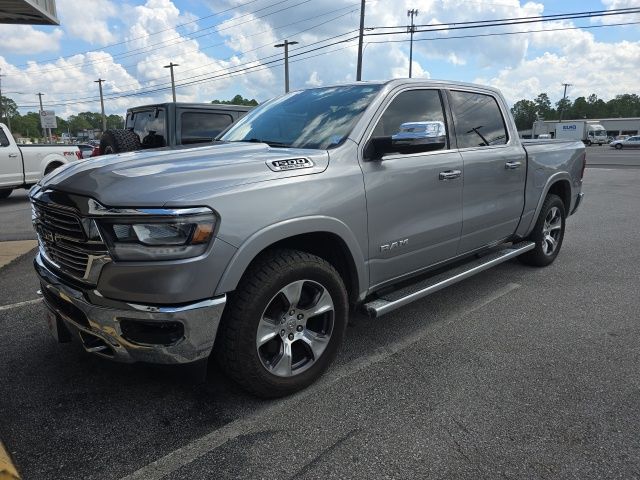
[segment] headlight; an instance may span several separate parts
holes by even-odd
[[[213,237],[215,222],[215,217],[212,213],[193,215],[164,215],[123,218],[107,218],[97,219],[97,223],[114,259],[124,261],[166,260],[190,258],[202,255],[207,249]]]

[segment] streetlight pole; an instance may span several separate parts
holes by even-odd
[[[289,76],[288,53],[288,49],[289,45],[294,45],[299,43],[296,41],[289,41],[285,39],[283,43],[274,45],[274,47],[281,48],[279,47],[284,47],[284,56],[285,78],[285,93],[289,93]]]
[[[362,70],[363,48],[364,25],[365,13],[365,0],[361,0],[360,22],[359,31],[358,51],[357,64],[357,73],[356,80],[361,82],[362,76]]]
[[[104,80],[100,78],[98,80],[94,81],[94,83],[98,83],[99,87],[100,99],[101,106],[102,122],[102,128],[103,134],[106,130],[106,119],[104,105],[102,83],[106,80]]]
[[[176,103],[175,80],[174,82],[174,72],[173,68],[179,66],[178,64],[175,64],[171,61],[169,65],[165,65],[164,68],[169,68],[170,70],[171,81],[172,89],[173,103]]]
[[[413,36],[415,32],[414,17],[418,15],[418,9],[411,9],[407,11],[407,15],[411,20],[411,25],[407,27],[407,30],[410,34],[410,47],[409,70],[409,78],[412,78],[412,64],[413,42]]]

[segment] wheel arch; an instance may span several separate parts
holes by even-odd
[[[526,232],[522,237],[527,237],[531,232],[540,214],[542,207],[547,196],[550,193],[558,195],[563,201],[565,208],[566,217],[570,215],[571,209],[571,204],[573,196],[571,184],[571,178],[567,172],[558,172],[548,178],[542,190],[533,216]]]
[[[43,158],[42,163],[42,168],[43,176],[49,173],[54,169],[66,164],[68,161],[63,157],[59,155],[54,154],[52,155],[48,155]]]
[[[363,298],[368,286],[368,275],[363,254],[352,231],[340,220],[328,217],[309,217],[289,220],[266,227],[249,237],[238,249],[227,266],[216,288],[216,295],[233,291],[249,266],[265,251],[276,248],[289,248],[301,250],[324,258],[336,268],[343,278],[349,295],[350,302],[354,303]]]

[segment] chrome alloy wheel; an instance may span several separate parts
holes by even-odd
[[[542,249],[545,255],[552,255],[555,251],[557,249],[561,234],[562,228],[562,217],[559,208],[554,206],[550,209],[545,218],[543,228],[543,238]]]
[[[291,283],[280,290],[270,301],[263,313],[257,328],[256,339],[256,348],[262,365],[271,373],[280,377],[291,377],[299,374],[311,367],[322,355],[329,343],[333,328],[335,311],[333,299],[327,289],[317,282],[310,280],[300,280]]]

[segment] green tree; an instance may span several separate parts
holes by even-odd
[[[518,130],[524,130],[531,129],[533,124],[537,118],[537,106],[534,101],[522,99],[515,103],[511,110]]]
[[[555,118],[555,114],[556,112],[552,109],[551,102],[547,93],[541,93],[535,98],[534,103],[536,104],[537,110],[538,115],[544,119],[551,119]]]
[[[11,119],[18,114],[17,104],[13,99],[3,96],[0,99],[1,100],[0,115],[1,118],[11,117]]]
[[[249,100],[245,98],[241,95],[237,94],[230,100],[218,100],[216,99],[210,102],[213,104],[223,104],[236,105],[253,106],[257,106],[258,102],[254,99]]]

